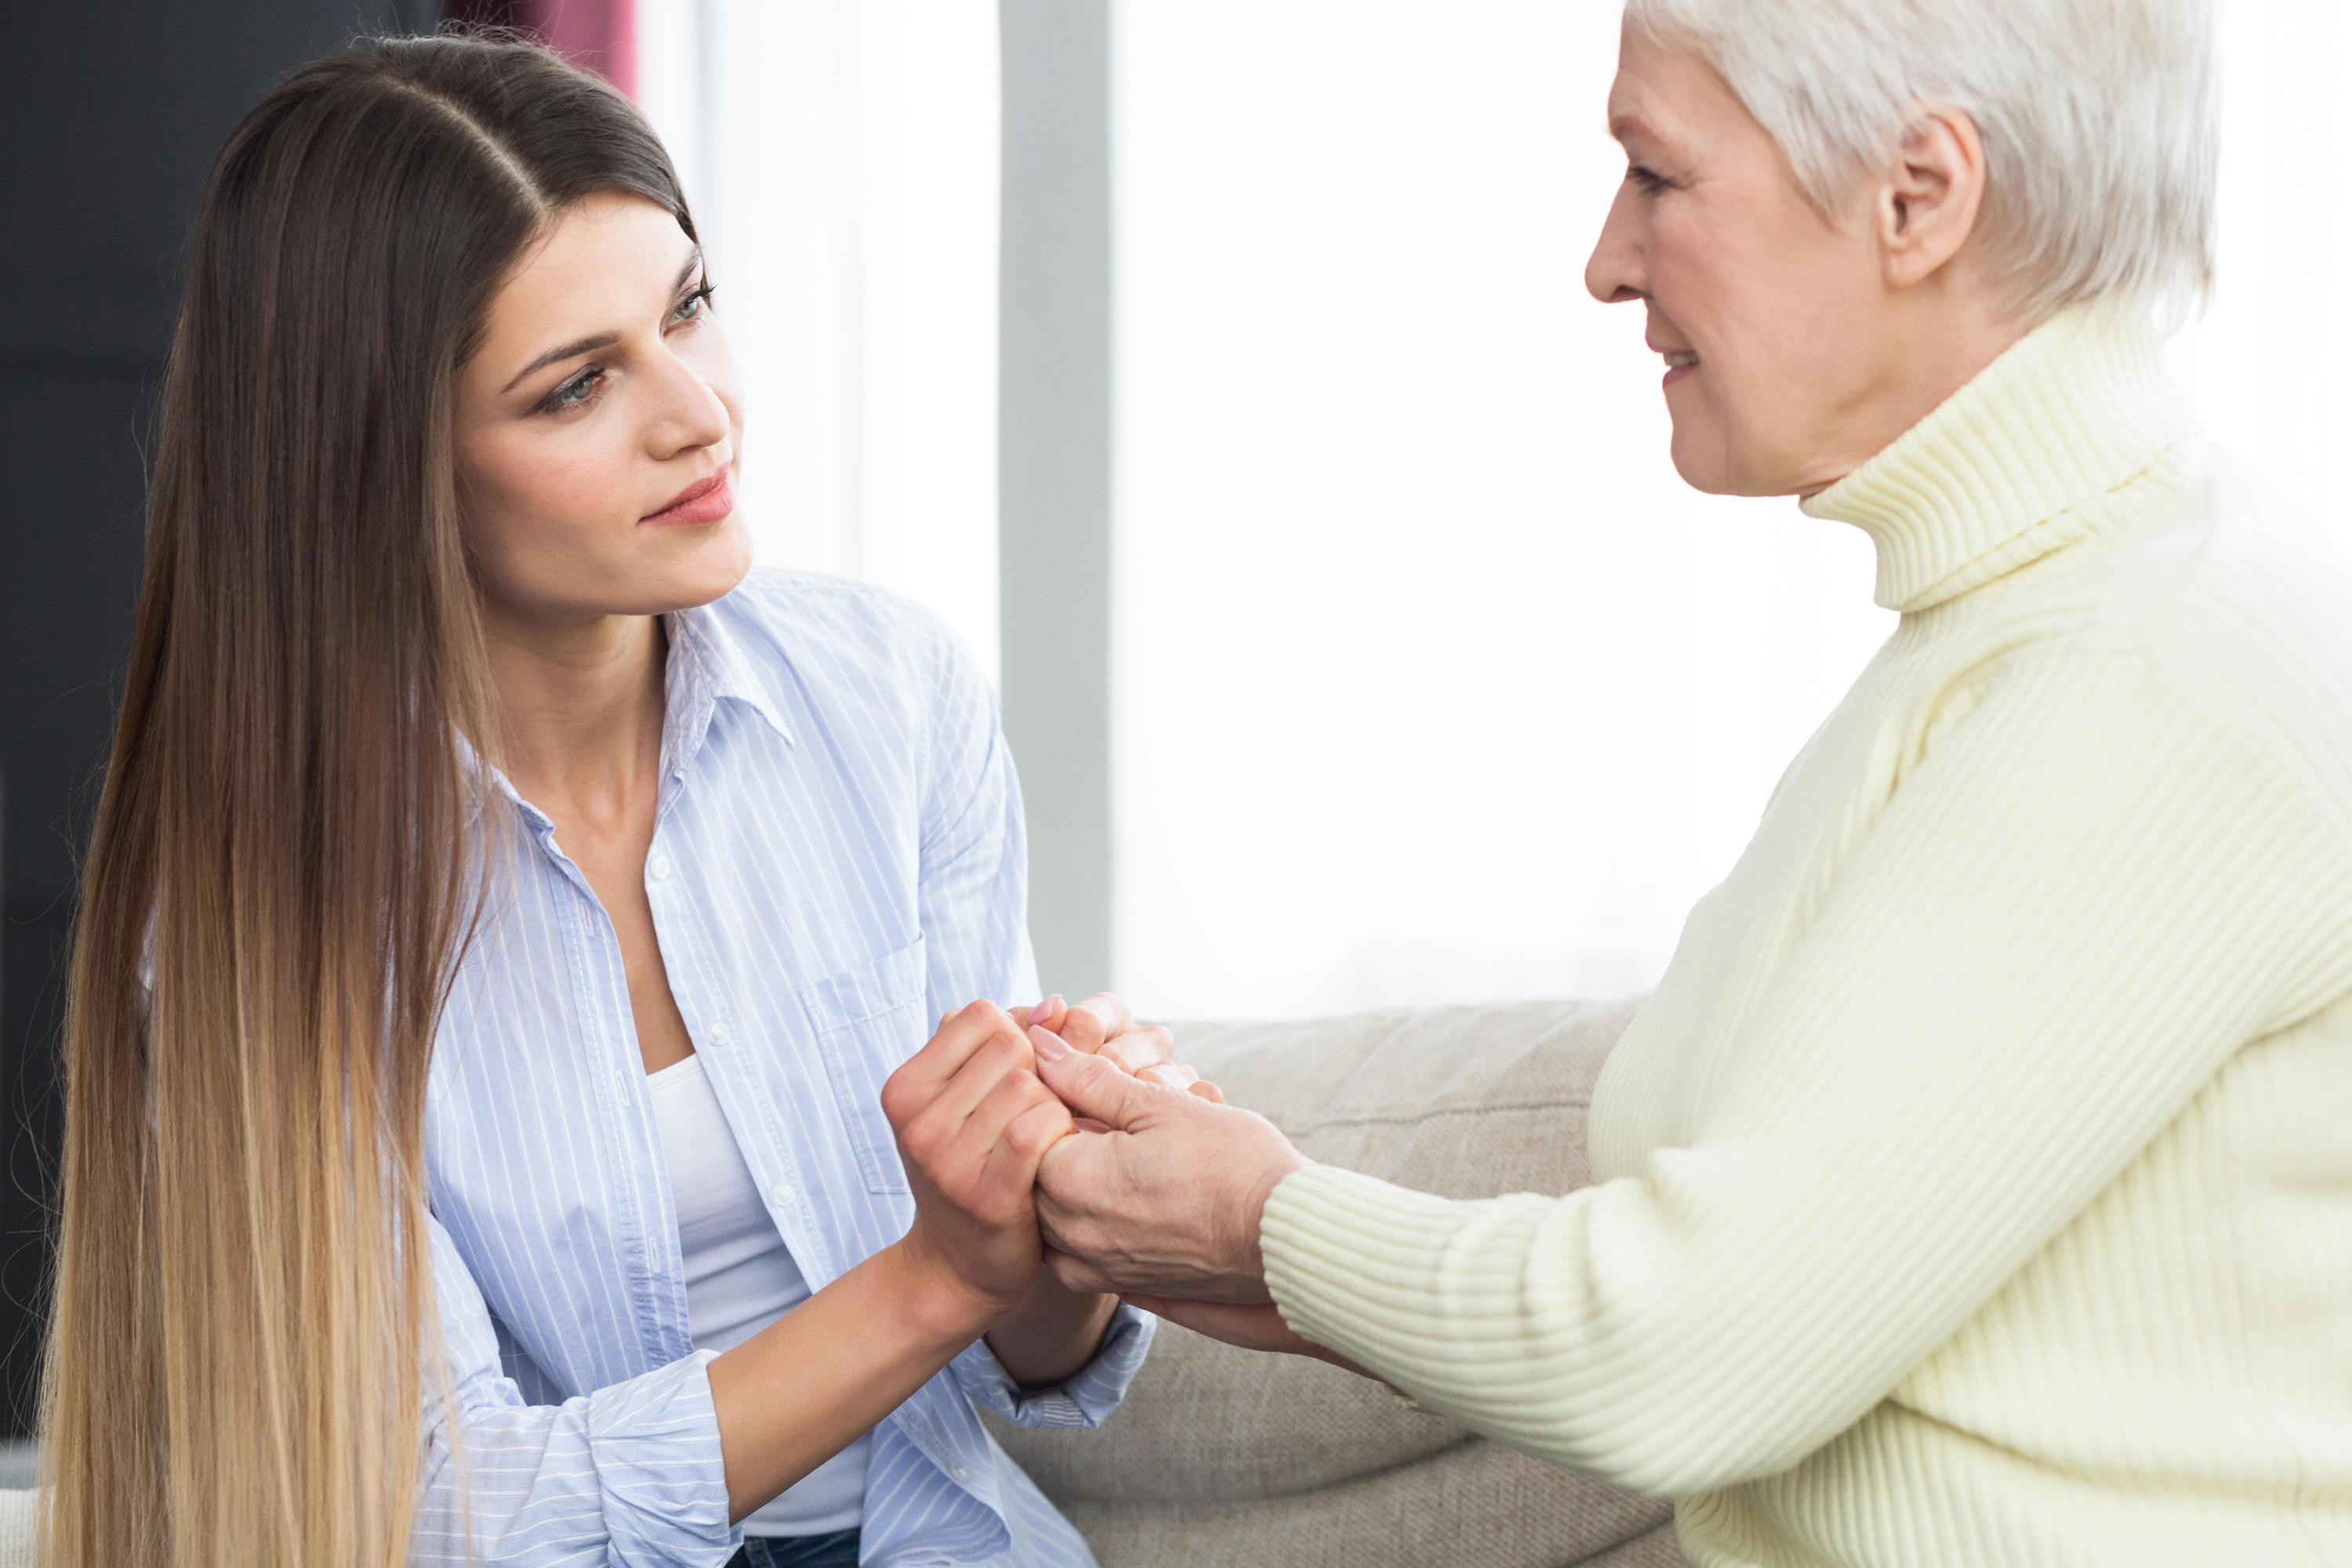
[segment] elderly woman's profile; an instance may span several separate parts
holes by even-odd
[[[1678,1502],[1683,1551],[1709,1568],[2352,1563],[2352,575],[2339,552],[2233,458],[2211,445],[2166,366],[2151,316],[2192,305],[2212,275],[2215,149],[2212,16],[2204,0],[1629,0],[1608,121],[1629,162],[1585,276],[1597,300],[1638,305],[1664,369],[1675,468],[1705,491],[1799,497],[1807,514],[1864,530],[1896,630],[1789,768],[1730,875],[1693,910],[1664,978],[1611,1056],[1589,1112],[1595,1185],[1570,1194],[1448,1202],[1305,1161],[1264,1121],[1128,1080],[1033,1030],[1046,1083],[1111,1133],[1076,1131],[1045,1156],[1041,1209],[1063,1276],[1242,1344],[1327,1356],[1507,1445]]]

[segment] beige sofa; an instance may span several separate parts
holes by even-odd
[[[997,1429],[1002,1441],[1086,1533],[1107,1568],[1680,1568],[1665,1503],[1625,1493],[1500,1448],[1438,1417],[1404,1411],[1379,1386],[1307,1359],[1251,1355],[1166,1326],[1126,1404],[1098,1433]],[[1583,1125],[1591,1083],[1633,1005],[1553,1003],[1375,1014],[1294,1024],[1180,1026],[1180,1053],[1224,1087],[1231,1099],[1270,1116],[1309,1156],[1453,1197],[1569,1190],[1589,1182]],[[32,1493],[0,1492],[0,1568],[31,1568]]]
[[[35,1568],[35,1537],[38,1522],[36,1508],[36,1493],[28,1489],[0,1490],[0,1568]]]
[[[1251,1355],[1166,1325],[1124,1406],[1097,1432],[1029,1431],[996,1425],[997,1436],[1092,1542],[1104,1568],[1680,1568],[1666,1505],[1561,1471],[1475,1436],[1444,1419],[1402,1409],[1380,1386],[1305,1358]],[[1452,1197],[1570,1190],[1589,1182],[1584,1116],[1599,1066],[1634,1010],[1633,1003],[1554,1003],[1386,1013],[1289,1024],[1178,1026],[1179,1055],[1222,1085],[1231,1100],[1267,1114],[1311,1157]]]

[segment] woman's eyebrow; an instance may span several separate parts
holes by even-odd
[[[563,360],[609,346],[619,341],[619,333],[609,331],[584,338],[541,354],[522,370],[502,389],[502,393],[510,391],[522,381],[542,368]]]
[[[502,390],[502,394],[510,391],[522,381],[542,368],[563,360],[609,346],[620,340],[618,332],[607,331],[579,340],[541,354],[520,371]],[[703,253],[698,245],[689,254],[674,281],[673,291],[683,288],[702,263]]]

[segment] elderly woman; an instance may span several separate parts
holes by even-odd
[[[1071,1283],[1123,1287],[1179,1321],[1245,1344],[1325,1353],[1502,1442],[1623,1485],[1677,1498],[1684,1550],[1699,1564],[2177,1564],[2352,1562],[2352,573],[2256,477],[2202,441],[2147,321],[2208,281],[2214,161],[2210,22],[2200,0],[1632,0],[1608,114],[1630,161],[1586,278],[1596,298],[1643,305],[1685,479],[1708,492],[1798,495],[1807,514],[1863,528],[1878,549],[1877,597],[1901,625],[1789,770],[1730,877],[1695,910],[1666,975],[1611,1058],[1590,1110],[1594,1186],[1565,1196],[1445,1202],[1303,1160],[1262,1120],[1134,1081],[1036,1033],[1048,1084],[1116,1133],[1073,1133],[1045,1160],[1042,1211]]]

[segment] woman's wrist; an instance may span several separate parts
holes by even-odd
[[[1016,1303],[998,1299],[968,1281],[944,1255],[927,1244],[919,1218],[908,1234],[878,1255],[901,1282],[895,1297],[905,1305],[917,1332],[943,1346],[952,1346],[958,1351],[979,1339]]]
[[[1030,1295],[996,1321],[985,1335],[992,1352],[1009,1376],[1024,1388],[1046,1387],[1065,1381],[1087,1364],[1097,1353],[1118,1304],[1116,1295],[1074,1290],[1056,1279],[1050,1270],[1041,1269]]]
[[[984,1336],[1007,1374],[1023,1386],[1044,1386],[1061,1382],[1091,1361],[1117,1308],[1117,1296],[1071,1290],[1041,1268],[1027,1297],[1008,1303],[971,1286],[940,1252],[925,1244],[919,1221],[917,1227],[876,1258],[896,1277],[891,1295],[908,1313],[916,1337],[951,1356]]]

